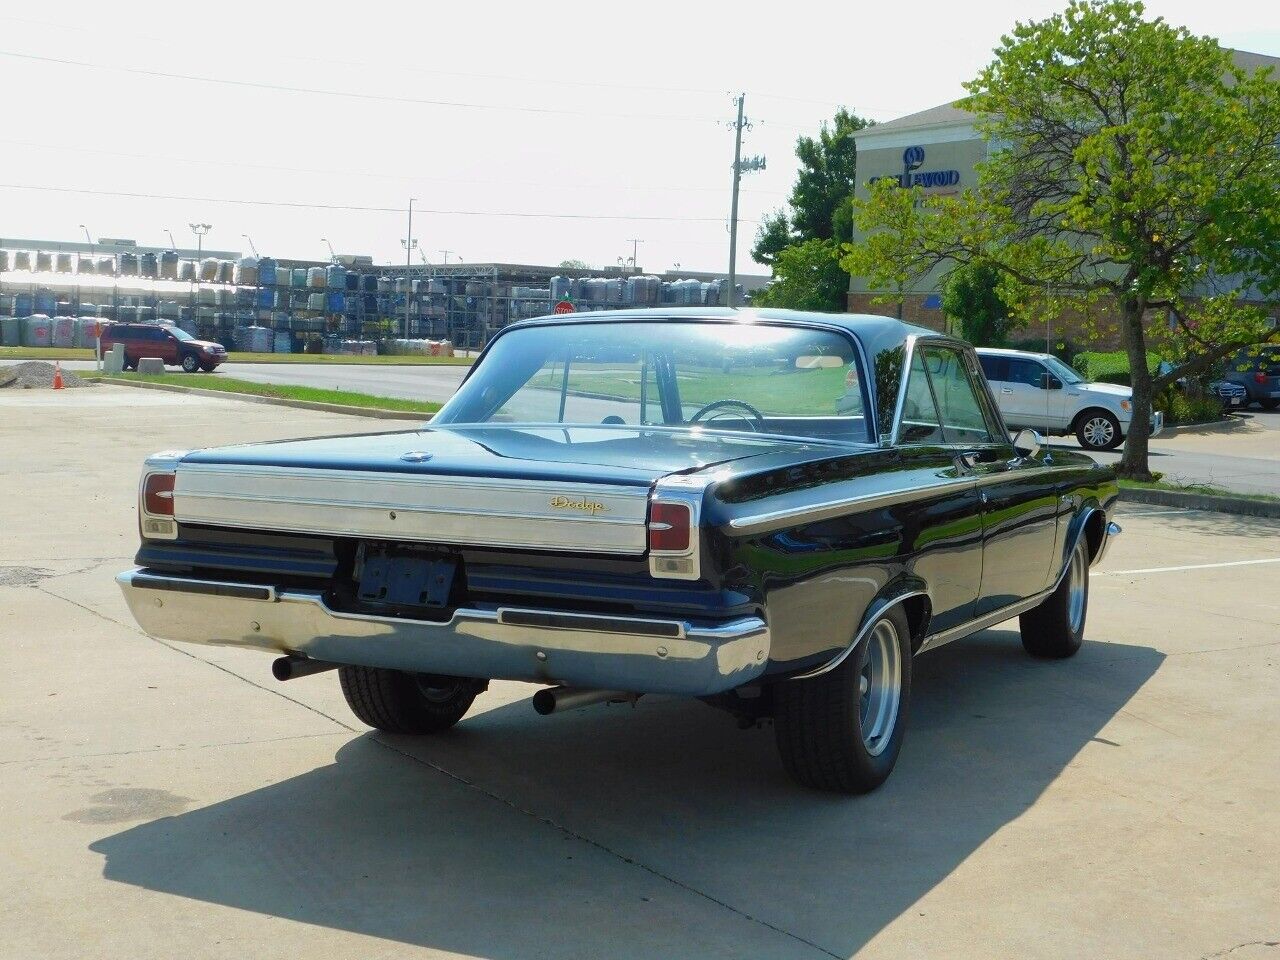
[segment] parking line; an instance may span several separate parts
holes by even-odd
[[[1251,560],[1163,567],[1099,572],[1093,576],[1114,576],[1118,575],[1174,572],[1264,564],[1280,563],[1280,558],[1268,558]]]

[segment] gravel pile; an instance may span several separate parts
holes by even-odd
[[[28,361],[0,368],[0,388],[26,389],[33,388],[52,388],[56,364],[45,361]],[[92,385],[91,381],[87,381],[64,369],[62,375],[64,388],[78,388]]]

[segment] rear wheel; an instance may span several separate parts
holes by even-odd
[[[865,639],[839,666],[824,674],[805,680],[783,681],[774,687],[775,733],[784,765],[793,779],[806,786],[828,791],[855,794],[866,793],[884,783],[896,763],[906,728],[910,695],[912,665],[909,627],[904,612],[896,605],[877,620]]]
[[[123,358],[122,363],[122,370],[129,371],[136,369],[136,360],[133,359],[126,353]]]
[[[200,365],[197,357],[192,354],[187,354],[181,358],[181,366],[185,373],[193,373],[197,371]]]
[[[1024,648],[1034,657],[1058,659],[1074,656],[1082,644],[1088,603],[1089,571],[1090,556],[1085,538],[1081,535],[1072,553],[1066,574],[1054,592],[1038,606],[1020,616],[1019,625]]]
[[[1076,436],[1082,447],[1091,450],[1110,450],[1120,445],[1123,441],[1119,420],[1106,410],[1091,410],[1082,414],[1076,425]]]
[[[437,733],[449,729],[460,720],[486,685],[484,681],[465,678],[440,676],[361,666],[342,666],[338,671],[344,697],[357,718],[368,725],[390,733],[415,734]]]

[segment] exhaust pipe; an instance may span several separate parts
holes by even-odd
[[[271,668],[273,676],[279,681],[285,681],[324,672],[338,668],[339,664],[325,661],[317,660],[296,655],[287,655],[274,660]]]
[[[535,711],[543,716],[604,702],[634,702],[639,698],[639,694],[621,691],[560,686],[541,689],[534,694],[532,701]]]

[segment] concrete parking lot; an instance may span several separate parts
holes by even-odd
[[[632,958],[1057,957],[1265,959],[1280,940],[1280,522],[1128,505],[1121,512],[1125,532],[1092,582],[1087,646],[1070,662],[1028,660],[1010,623],[919,659],[910,732],[895,776],[877,793],[855,800],[805,792],[786,780],[768,730],[738,731],[730,718],[697,703],[661,698],[543,718],[532,713],[529,685],[496,682],[454,733],[433,740],[372,734],[350,716],[332,673],[278,684],[264,654],[161,644],[138,632],[112,580],[134,551],[137,472],[144,455],[161,448],[386,429],[379,421],[113,387],[0,396],[0,823],[0,957],[334,957]]]

